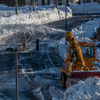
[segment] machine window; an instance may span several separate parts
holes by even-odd
[[[82,52],[83,56],[83,57],[87,58],[90,57],[94,57],[95,56],[94,51],[94,47],[81,47]]]

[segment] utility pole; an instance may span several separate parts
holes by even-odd
[[[6,51],[10,52],[14,52],[15,54],[15,68],[16,66],[15,70],[16,80],[16,100],[18,100],[18,63],[17,65],[18,58],[17,49],[9,48],[7,48]]]
[[[66,8],[66,4],[65,6],[65,29],[67,32],[67,19]]]
[[[65,9],[65,28],[67,32],[67,7],[69,4],[68,0],[66,0]]]
[[[35,0],[33,0],[33,11],[35,11]]]
[[[17,49],[15,49],[15,60],[16,72],[16,100],[18,100],[18,67],[17,62],[18,60]]]
[[[56,0],[56,7],[58,10],[58,0]]]
[[[39,39],[36,39],[36,51],[39,51]]]
[[[31,11],[31,0],[29,0],[29,8]]]
[[[15,0],[15,10],[16,16],[18,14],[17,9],[18,4],[18,0]]]
[[[85,13],[84,9],[85,9],[83,4],[83,22],[84,24],[85,17]],[[84,43],[85,41],[85,29],[83,29],[84,33]]]
[[[68,6],[69,4],[69,0],[67,0],[66,3]]]

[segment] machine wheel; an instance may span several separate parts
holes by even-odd
[[[68,78],[66,74],[65,73],[61,73],[61,80],[63,89],[64,89],[68,88],[66,87],[66,83]]]

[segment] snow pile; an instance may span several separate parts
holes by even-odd
[[[33,72],[39,74],[43,73],[48,74],[55,74],[60,73],[60,68],[48,68],[41,70]]]
[[[65,59],[66,50],[65,39],[64,37],[60,42],[58,47],[59,51],[59,55],[64,59]]]
[[[55,86],[51,86],[50,88],[49,86],[49,91],[52,97],[52,100],[63,100],[64,99],[64,95],[63,91],[62,91],[56,87]]]
[[[0,4],[0,16],[5,16],[3,17],[8,16],[15,15],[15,7],[8,6],[4,4]],[[29,12],[33,11],[33,5],[29,6],[31,5],[26,5],[24,6],[20,6],[22,7],[18,6],[18,8],[17,6],[18,14],[23,13]],[[46,5],[44,6],[35,6],[35,11],[40,10],[52,8],[57,7],[54,5]]]
[[[41,91],[41,87],[37,88],[32,90],[33,96],[34,96],[36,100],[44,100],[44,98]]]
[[[98,19],[90,20],[84,24],[82,24],[82,25],[77,27],[73,29],[72,28],[72,32],[74,35],[78,35],[80,37],[84,37],[84,33],[85,33],[85,37],[89,38],[93,38],[94,36],[94,32],[95,34],[100,25],[100,18],[96,18]]]
[[[30,70],[30,72],[27,72],[27,70],[23,69],[21,71],[24,75],[27,74],[44,74],[42,73],[49,74],[55,74],[60,73],[60,68],[56,68],[58,67],[54,68],[46,68],[42,70],[38,70],[36,71]],[[46,65],[46,67],[47,67],[47,66]]]
[[[19,24],[17,23],[25,24],[29,24],[33,23],[38,24],[43,24],[54,21],[60,20],[65,18],[65,12],[62,11],[58,9],[54,8],[49,8],[51,9],[43,10],[38,10],[34,12],[30,12],[19,14],[18,16],[14,15],[9,18],[0,17],[2,18],[0,18],[0,22],[1,24],[5,24],[5,22],[8,22],[6,24]],[[71,12],[67,12],[71,14],[67,14],[70,15],[67,17],[71,17],[72,16]]]
[[[86,3],[78,5],[75,5],[71,4],[70,7],[72,10],[73,15],[74,14],[83,13],[83,7],[84,9],[84,13],[100,13],[100,3],[94,2],[90,2],[92,3]]]
[[[100,100],[100,78],[96,77],[92,78],[88,78],[85,82],[81,81],[79,83],[68,88],[65,93],[65,98],[68,100]]]
[[[23,36],[24,34],[32,36],[35,38],[35,37],[40,38],[41,38],[42,35],[51,34],[55,33],[56,34],[60,32],[60,33],[64,33],[64,31],[62,30],[56,29],[41,25],[29,24],[28,25],[24,24],[10,24],[6,25],[1,25],[0,30],[0,40],[1,38],[0,43],[2,42],[3,43],[7,42],[8,43],[7,41],[9,41],[9,43],[12,42],[17,42],[19,40],[23,39]]]
[[[0,20],[0,39],[4,38],[5,37],[14,35],[24,33],[24,34],[28,33],[32,35],[33,34],[37,34],[37,33],[41,34],[54,33],[52,32],[56,33],[59,32],[59,29],[57,30],[53,28],[50,28],[39,24],[44,24],[50,22],[60,20],[65,18],[65,12],[57,9],[55,8],[49,8],[46,10],[38,10],[34,12],[30,12],[19,14],[18,16],[14,15],[13,15],[10,17],[1,17]],[[72,15],[70,11],[71,11],[70,9],[67,15],[69,15],[66,17],[71,17]]]

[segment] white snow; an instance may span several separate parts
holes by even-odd
[[[84,81],[79,81],[79,83],[71,86],[64,92],[54,86],[51,86],[49,89],[50,94],[51,92],[52,100],[99,100],[100,98],[100,78],[96,77],[92,77],[94,78],[89,78]],[[64,98],[63,96],[64,94]]]
[[[64,95],[63,91],[62,91],[56,87],[55,86],[51,86],[50,88],[49,86],[49,91],[52,97],[52,100],[63,100],[64,99]]]
[[[83,9],[84,9],[84,13],[89,13],[87,14],[91,13],[89,14],[96,13],[100,13],[100,3],[94,2],[90,2],[92,3],[86,3],[74,5],[75,4],[71,4],[70,7],[72,9],[72,13],[75,14],[83,13]]]
[[[21,35],[28,33],[31,35],[38,33],[43,34],[51,33],[55,32],[53,33],[59,32],[59,28],[58,30],[53,29],[55,28],[50,28],[46,26],[40,25],[43,24],[55,21],[61,20],[65,18],[65,12],[62,10],[57,9],[53,7],[54,8],[50,8],[50,6],[46,7],[42,6],[44,7],[38,7],[36,8],[37,10],[33,12],[32,11],[30,12],[18,14],[18,16],[14,15],[13,15],[9,17],[1,17],[0,20],[0,39],[4,38],[6,39],[3,39],[3,42],[1,39],[0,43],[5,43],[5,41],[7,41],[12,35],[16,35],[20,34],[18,35],[23,34]],[[67,17],[72,17],[72,13],[69,7],[69,10],[67,12]]]
[[[18,16],[14,15],[13,15],[10,17],[1,17],[0,21],[2,25],[3,24],[4,24],[6,20],[7,23],[5,24],[19,24],[17,23],[26,24],[32,24],[30,23],[38,24],[42,24],[47,23],[52,21],[61,20],[59,19],[64,19],[65,13],[63,11],[59,10],[58,10],[55,8],[49,8],[51,9],[43,10],[39,10],[34,12],[30,12],[19,14]]]
[[[89,38],[93,38],[94,37],[94,33],[96,33],[96,31],[100,26],[100,18],[96,18],[98,19],[91,20],[91,19],[87,22],[83,24],[82,25],[77,27],[73,29],[72,28],[72,32],[74,35],[78,35],[78,37],[84,37],[84,33],[85,33],[85,37]]]
[[[68,12],[69,10],[73,10],[71,12],[74,14],[83,13],[83,5],[84,7],[84,12],[87,13],[100,13],[100,3],[95,2],[91,2],[91,3],[77,4],[70,4],[69,8],[68,6],[67,8]],[[10,16],[15,14],[15,7],[8,7],[7,5],[1,4],[0,5],[0,16]],[[33,6],[30,7],[31,9],[30,8],[29,10],[29,5],[24,5],[26,6],[18,7],[18,12],[19,14],[24,13],[31,12],[33,10]],[[45,10],[50,8],[54,8],[57,6],[53,4],[50,5],[40,6],[35,6],[35,11],[41,10]],[[65,8],[65,5],[61,5],[57,7],[59,8],[57,9],[63,10],[64,12]]]
[[[10,42],[16,43],[16,39],[14,40],[15,36],[13,39],[11,38],[14,34],[16,37],[16,34],[20,36],[20,34],[26,34],[33,35],[38,33],[39,34],[47,34],[63,32],[64,33],[65,31],[57,29],[46,27],[48,26],[43,26],[43,24],[55,21],[61,20],[65,18],[64,6],[59,7],[59,9],[54,8],[54,6],[48,7],[35,7],[36,11],[35,12],[29,11],[28,6],[28,5],[24,7],[20,8],[19,9],[18,7],[20,15],[19,13],[18,16],[11,14],[15,14],[14,9],[16,8],[12,7],[8,7],[4,5],[0,5],[0,44],[9,42],[6,40],[10,40]],[[77,84],[70,87],[66,90],[65,97],[67,100],[99,100],[100,98],[100,78],[94,77],[96,78],[90,78],[85,81],[86,82],[81,81]],[[100,20],[99,18],[97,19],[91,20],[88,22],[84,24],[83,24],[77,28],[73,28],[72,32],[78,41],[80,41],[84,40],[83,35],[84,37],[84,31],[86,35],[86,41],[91,41],[89,38],[93,37],[93,33],[97,31],[96,30],[99,26]],[[89,12],[96,13],[100,13],[100,4],[96,3],[87,3],[84,5],[85,9],[84,9],[86,13],[91,13]],[[83,13],[83,4],[79,5],[71,5],[70,8],[68,6],[67,11],[67,17],[72,17],[72,13],[73,10],[73,14],[78,13]],[[57,89],[57,92],[55,87],[50,87],[49,90],[53,98],[52,100],[63,100],[63,92]],[[60,54],[64,59],[64,55],[66,52],[66,48],[65,41],[63,38],[60,42],[59,47]],[[36,95],[36,93],[38,98],[39,96],[39,99],[44,100],[43,96],[40,90],[40,89],[37,88],[32,91],[33,95]],[[56,73],[58,69],[55,70],[55,68],[50,68],[50,69],[46,69],[34,72],[34,73],[41,73],[45,72],[48,70],[49,73]],[[43,82],[50,84],[51,80],[49,80],[49,81],[43,78],[44,79],[40,80],[42,78],[38,76],[34,79],[37,82],[41,81],[41,84],[46,84]],[[8,16],[9,15],[9,11],[12,16],[8,17],[2,17],[2,15]],[[24,74],[28,72],[23,71]],[[67,99],[66,95],[68,95],[68,99]],[[27,13],[22,13],[22,12],[26,12]],[[7,11],[6,9],[8,9],[8,13]],[[60,94],[59,96],[56,94]],[[29,72],[32,73],[33,73],[33,72]],[[72,10],[71,12],[71,8]],[[19,36],[18,38],[20,38]]]
[[[68,88],[65,93],[65,99],[70,100],[99,100],[100,98],[100,78],[96,77],[92,78],[89,78],[83,82],[84,81],[80,81],[79,83]]]
[[[27,75],[28,74],[44,74],[42,73],[49,74],[59,74],[60,72],[60,68],[56,68],[58,67],[54,68],[55,67],[50,68],[49,69],[46,65],[47,68],[46,68],[42,70],[33,71],[32,69],[28,69],[31,71],[29,72],[28,73],[26,69],[19,69],[21,70],[21,74],[22,72],[26,77]]]
[[[34,97],[38,100],[45,100],[43,96],[41,91],[41,87],[39,87],[37,88],[32,90],[33,96],[36,96]]]
[[[16,11],[15,13],[15,7],[8,6],[4,4],[0,4],[0,16],[8,17],[12,15],[15,15]],[[19,5],[17,8],[18,13],[17,11],[18,14],[24,13],[31,12],[33,11],[33,5],[29,6],[30,5],[26,5],[21,7]],[[35,11],[40,10],[44,10],[49,8],[53,8],[56,6],[54,5],[47,5],[45,6],[35,6]]]

